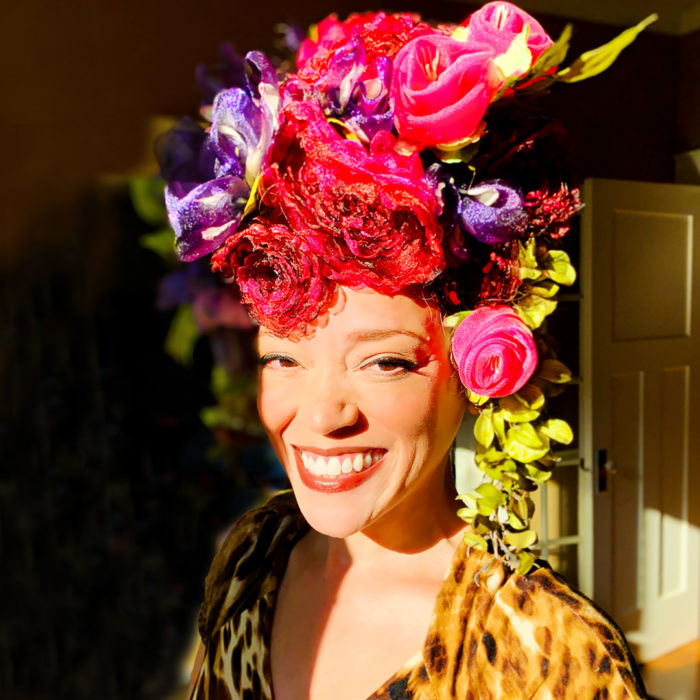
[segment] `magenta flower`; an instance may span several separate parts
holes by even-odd
[[[457,326],[452,339],[452,352],[461,380],[465,387],[475,394],[492,398],[502,397],[515,393],[525,385],[536,369],[538,357],[537,351],[531,331],[510,306],[484,306],[473,311]]]
[[[395,58],[392,92],[396,101],[395,120],[400,142],[418,151],[427,147],[456,148],[478,138],[482,127],[482,120],[487,108],[504,82],[503,74],[493,62],[494,54],[490,46],[462,42],[439,33],[417,37],[404,46]]]
[[[514,41],[523,34],[530,54],[529,66],[523,66],[515,75],[519,75],[527,71],[542,53],[554,43],[539,23],[529,14],[511,3],[505,2],[490,2],[468,17],[460,26],[467,31],[462,33],[460,38],[471,43],[487,45],[492,47],[496,56],[505,54],[511,47]]]

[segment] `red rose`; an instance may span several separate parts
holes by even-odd
[[[425,180],[422,165],[418,155],[402,156],[393,151],[393,137],[386,132],[379,132],[371,142],[369,151],[359,142],[342,138],[324,118],[317,104],[310,103],[291,103],[283,110],[280,128],[271,157],[272,164],[263,174],[261,187],[263,204],[282,211],[291,229],[299,233],[315,253],[326,261],[332,280],[354,287],[369,286],[379,291],[391,293],[411,285],[427,283],[436,277],[445,265],[441,246],[442,230],[438,222],[439,204],[434,191]]]
[[[463,22],[461,26],[467,32],[460,32],[460,38],[471,43],[484,44],[492,47],[496,56],[506,54],[515,40],[524,35],[527,48],[530,53],[529,65],[521,67],[515,74],[520,75],[526,72],[543,52],[554,43],[539,23],[525,11],[508,2],[490,2],[474,13]]]
[[[477,309],[467,316],[455,330],[452,340],[452,351],[462,384],[475,394],[495,398],[506,396],[515,393],[524,386],[532,375],[537,365],[537,351],[531,331],[510,306],[485,306]]]
[[[380,56],[394,57],[403,45],[416,36],[433,31],[427,24],[420,22],[419,17],[408,13],[388,15],[384,12],[369,12],[361,14],[353,14],[341,23],[333,13],[317,25],[317,40],[307,39],[302,43],[296,58],[299,76],[304,80],[312,82],[328,71],[328,67],[335,51],[352,39],[361,39],[367,52],[367,62],[370,63]]]
[[[416,38],[404,46],[395,58],[392,90],[396,101],[395,119],[400,141],[419,151],[427,147],[458,147],[478,138],[486,109],[503,84],[504,75],[493,62],[494,54],[489,46],[462,42],[439,33]]]
[[[312,321],[329,301],[331,293],[322,261],[311,251],[304,240],[284,226],[256,220],[249,227],[230,236],[225,243],[212,257],[212,270],[234,279],[240,288],[242,301],[248,305],[253,318],[279,336],[288,336],[293,332],[303,334],[306,324]]]

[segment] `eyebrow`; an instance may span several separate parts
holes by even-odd
[[[428,342],[427,338],[421,335],[408,330],[388,329],[365,329],[367,330],[356,331],[348,335],[350,340],[357,342],[372,341],[377,341],[398,335],[405,335],[416,339],[422,342]]]

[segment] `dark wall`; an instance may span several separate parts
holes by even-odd
[[[241,52],[253,48],[270,49],[272,21],[293,19],[303,24],[318,19],[331,7],[341,14],[352,5],[348,0],[334,3],[303,0],[294,4],[294,17],[280,0],[265,4],[264,12],[249,13],[249,4],[209,0],[190,7],[169,1],[97,3],[82,2],[56,3],[45,0],[29,0],[25,3],[11,3],[4,13],[1,47],[3,108],[0,114],[4,147],[1,189],[4,201],[2,264],[14,264],[37,241],[44,246],[70,238],[73,225],[49,227],[31,221],[42,211],[65,207],[83,187],[91,187],[97,175],[126,172],[145,164],[149,151],[148,121],[154,115],[187,113],[198,103],[192,68],[199,61],[213,60],[219,41],[232,38]],[[553,99],[575,138],[582,174],[666,181],[671,177],[670,158],[675,151],[700,143],[697,120],[691,119],[700,97],[694,79],[700,59],[698,36],[681,39],[646,33],[613,69],[593,82],[571,90],[563,90]],[[615,28],[577,22],[573,48],[590,48],[613,37]],[[430,6],[430,14],[443,19],[462,20],[469,5],[445,2],[429,3],[412,0],[410,10]],[[562,20],[543,18],[546,28],[555,34],[562,25]],[[678,89],[681,78],[687,86],[679,101]]]
[[[285,19],[307,24],[334,9],[344,16],[351,3],[299,0],[292,16],[280,0],[263,5],[206,0],[186,5],[163,0],[107,2],[28,0],[5,7],[0,28],[2,164],[0,178],[0,548],[5,574],[0,633],[0,685],[4,698],[160,698],[172,682],[173,666],[190,630],[215,534],[235,509],[228,494],[232,478],[203,458],[209,443],[194,408],[207,401],[206,356],[190,372],[177,367],[161,351],[167,320],[152,308],[156,283],[163,270],[157,258],[136,243],[144,227],[131,210],[124,184],[128,174],[152,168],[149,127],[154,116],[191,113],[199,103],[193,75],[197,62],[214,60],[219,41],[232,39],[241,53],[253,48],[271,49],[271,22]],[[698,35],[681,39],[647,33],[605,74],[586,84],[562,88],[543,102],[568,126],[580,175],[664,181],[672,179],[672,154],[700,145],[698,121]],[[415,1],[403,6],[443,20],[461,21],[470,7],[460,3]],[[615,28],[577,22],[572,55],[613,38]],[[559,18],[543,18],[544,27],[556,35],[564,24]]]

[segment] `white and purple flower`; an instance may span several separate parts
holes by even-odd
[[[261,52],[251,52],[246,57],[246,75],[244,85],[231,87],[218,93],[211,108],[212,126],[208,132],[191,120],[183,121],[160,139],[156,149],[162,174],[168,184],[165,197],[170,222],[177,236],[176,249],[181,260],[190,261],[214,251],[238,228],[250,196],[252,186],[260,171],[277,125],[279,89],[274,68]]]

